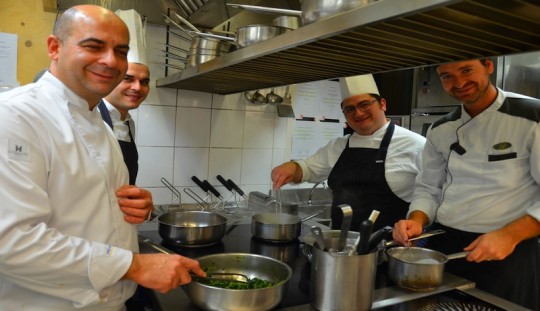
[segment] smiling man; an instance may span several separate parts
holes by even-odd
[[[350,230],[358,231],[362,221],[368,218],[373,210],[380,210],[380,215],[374,227],[375,230],[390,225],[405,216],[409,205],[415,178],[421,166],[421,155],[425,141],[423,137],[404,128],[394,125],[386,116],[386,100],[380,95],[372,75],[363,75],[340,79],[342,101],[341,106],[347,124],[354,130],[353,134],[335,138],[308,158],[296,161],[287,162],[273,169],[271,175],[274,189],[279,189],[284,183],[317,182],[327,179],[333,198],[331,215],[333,228],[340,228],[342,220],[342,214],[338,204],[349,204],[353,210],[353,218]]]
[[[416,182],[407,220],[396,223],[393,233],[395,240],[407,245],[410,238],[420,234],[425,226],[431,225],[433,229],[444,229],[446,234],[428,239],[426,247],[448,254],[464,251],[470,252],[465,260],[452,260],[445,265],[445,271],[475,282],[476,287],[526,307],[532,310],[540,310],[540,246],[537,238],[540,233],[540,100],[502,90],[490,82],[490,77],[494,72],[494,62],[489,59],[475,59],[437,65],[437,71],[444,90],[461,103],[461,107],[433,123],[427,134],[427,140],[423,155],[423,166]]]
[[[124,78],[116,88],[100,102],[99,107],[100,112],[104,120],[113,130],[119,142],[123,154],[124,160],[129,172],[129,185],[135,185],[138,170],[138,154],[135,142],[135,125],[129,111],[138,108],[141,103],[145,100],[149,92],[150,73],[146,65],[134,62],[130,62]]]

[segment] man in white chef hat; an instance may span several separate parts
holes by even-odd
[[[338,205],[347,204],[353,208],[353,218],[351,230],[358,231],[362,221],[368,219],[373,209],[381,212],[373,230],[392,225],[406,215],[412,194],[415,178],[421,166],[421,156],[425,141],[424,137],[394,124],[385,116],[386,100],[381,97],[372,75],[361,75],[340,79],[342,101],[341,106],[347,125],[355,132],[332,140],[313,155],[303,160],[287,162],[272,169],[273,188],[277,190],[286,183],[319,182],[327,179],[333,195],[332,212],[332,228],[341,228],[342,213]]]

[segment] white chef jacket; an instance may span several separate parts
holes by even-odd
[[[528,214],[540,221],[540,126],[534,116],[535,109],[537,119],[540,107],[537,103],[535,108],[527,108],[515,99],[527,97],[498,89],[498,95],[494,103],[484,111],[472,119],[461,107],[461,116],[452,117],[448,115],[449,120],[430,129],[427,134],[427,141],[423,156],[424,166],[418,178],[409,211],[420,210],[427,214],[431,222],[435,220],[446,226],[469,232],[484,233],[498,229],[516,219]],[[449,148],[457,141],[466,150],[462,156]]]
[[[415,178],[419,171],[421,166],[421,159],[422,151],[426,139],[422,136],[399,126],[395,126],[394,132],[388,148],[388,151],[385,163],[385,178],[392,192],[406,202],[410,202]],[[296,161],[301,167],[303,172],[302,181],[315,182],[326,180],[342,152],[343,152],[349,139],[349,148],[367,148],[378,149],[386,132],[389,122],[387,123],[371,135],[364,136],[356,133],[333,139],[325,146],[321,148],[313,155],[303,160]]]
[[[87,102],[68,89],[63,83],[48,72],[37,82],[0,94],[0,211],[0,310],[72,310],[80,308],[84,310],[122,310],[124,303],[134,292],[137,284],[126,280],[120,280],[127,271],[138,248],[136,227],[124,221],[114,191],[128,182],[128,174],[119,145],[96,109],[89,111]]]
[[[133,120],[129,112],[126,116],[125,120],[120,120],[120,112],[111,104],[103,97],[103,101],[109,112],[113,126],[113,130],[115,135],[118,140],[127,142],[131,142],[131,138],[129,132],[130,130],[132,135],[135,139],[135,125]]]

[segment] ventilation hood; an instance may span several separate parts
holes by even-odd
[[[507,0],[503,1],[481,0],[381,0],[316,22],[260,43],[243,48],[196,66],[157,80],[157,86],[224,94],[229,94],[238,92],[368,73],[376,73],[425,66],[457,60],[521,53],[540,49],[540,2],[533,0]]]

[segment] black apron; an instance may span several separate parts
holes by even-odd
[[[136,179],[138,172],[138,153],[133,135],[132,135],[128,120],[124,122],[128,127],[129,135],[131,139],[131,142],[127,142],[119,140],[118,141],[122,151],[124,161],[128,169],[129,175],[129,185],[135,185]],[[113,129],[113,124],[108,110],[102,99],[98,105],[100,113],[104,121],[108,124],[111,129]]]
[[[445,265],[445,271],[472,281],[476,283],[476,287],[480,289],[533,310],[540,310],[540,246],[539,241],[537,237],[520,242],[516,247],[513,253],[501,261],[490,261],[478,263],[469,262],[464,259],[456,259],[448,261]],[[464,248],[482,234],[463,231],[444,226],[434,222],[433,229],[445,229],[445,234],[434,236],[427,239],[426,247],[447,254],[462,252]]]
[[[131,131],[128,120],[124,122],[128,127],[129,133],[130,139],[131,137],[131,142],[129,142],[118,140],[123,154],[124,160],[129,172],[129,185],[135,185],[136,179],[138,172],[138,153],[134,138]]]
[[[395,222],[406,217],[408,211],[409,203],[396,196],[389,187],[385,178],[385,163],[388,147],[393,134],[395,125],[390,122],[379,149],[363,148],[349,148],[349,141],[329,175],[328,184],[332,190],[333,198],[331,214],[332,228],[339,229],[341,225],[343,215],[338,205],[347,203],[353,210],[353,218],[350,230],[358,231],[362,221],[368,219],[374,209],[380,211],[380,215],[374,225],[374,231],[386,226],[394,226]]]

